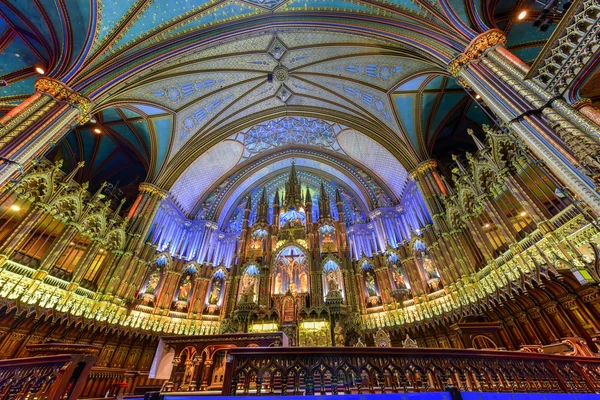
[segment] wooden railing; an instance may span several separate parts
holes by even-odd
[[[116,398],[121,395],[142,395],[149,391],[159,391],[165,380],[150,379],[147,372],[139,372],[120,368],[100,367],[94,367],[87,378],[85,385],[80,395],[80,399],[105,398]]]
[[[420,349],[388,348],[296,348],[242,348],[232,349],[228,358],[224,382],[232,383],[223,387],[223,395],[274,395],[300,394],[311,395],[363,393],[386,393],[443,391],[452,386],[462,391],[568,393],[600,393],[600,358],[561,356],[516,352],[476,350]]]
[[[95,356],[80,354],[67,354],[63,355],[57,355],[4,360],[0,361],[0,399],[44,399],[53,400],[64,399],[73,400],[78,399],[88,374],[96,360]]]

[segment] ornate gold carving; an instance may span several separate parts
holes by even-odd
[[[142,193],[150,195],[152,197],[156,196],[157,197],[161,200],[165,199],[168,195],[167,191],[164,190],[154,185],[149,183],[144,182],[139,185],[139,192]]]
[[[90,113],[94,103],[88,98],[76,92],[60,81],[51,78],[41,77],[35,82],[35,89],[40,92],[47,94],[51,96],[58,101],[65,102],[80,110],[80,116],[78,122],[82,124],[86,122],[90,119]]]
[[[432,159],[423,162],[418,165],[415,169],[410,172],[411,179],[415,179],[419,176],[423,175],[428,172],[434,170],[437,166],[437,161]]]
[[[449,72],[454,76],[457,77],[461,69],[468,63],[481,57],[485,51],[494,46],[501,44],[506,44],[506,37],[504,33],[496,28],[491,30],[487,31],[474,38],[464,51],[449,63],[448,68]]]

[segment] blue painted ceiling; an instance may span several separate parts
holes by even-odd
[[[473,149],[465,130],[489,122],[482,106],[445,74],[443,64],[478,33],[497,26],[506,32],[508,48],[528,63],[535,58],[554,27],[544,33],[531,26],[540,9],[534,2],[521,0],[399,0],[392,2],[341,0],[124,0],[31,1],[9,0],[0,2],[0,78],[9,85],[0,88],[0,117],[32,94],[36,77],[35,67],[42,67],[48,76],[60,79],[96,100],[95,122],[76,128],[51,150],[50,158],[65,158],[65,170],[85,159],[79,178],[90,181],[93,187],[106,180],[122,189],[125,196],[134,197],[138,182],[151,181],[169,186],[182,171],[183,165],[206,151],[217,138],[225,138],[259,123],[290,115],[326,116],[390,146],[389,150],[401,161],[426,159],[432,156],[444,160],[452,153]],[[286,78],[271,84],[269,75],[278,64],[286,67]],[[516,21],[516,15],[522,8],[534,9],[524,21]],[[284,88],[289,97],[282,101]],[[344,25],[344,33],[335,30]]]

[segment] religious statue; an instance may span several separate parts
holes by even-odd
[[[242,288],[241,292],[245,294],[254,294],[256,278],[256,276],[245,273],[242,279]]]
[[[345,345],[345,341],[344,330],[341,324],[337,323],[334,329],[334,342],[336,347],[342,347]]]
[[[213,281],[213,285],[209,296],[209,304],[213,305],[218,303],[220,296],[222,288],[222,283],[223,283],[222,279],[216,279]]]
[[[336,280],[335,274],[333,270],[332,270],[327,273],[328,290],[330,292],[339,290],[339,286]]]
[[[399,289],[407,289],[403,274],[399,271],[399,269],[396,265],[392,265],[392,276],[398,290]]]
[[[427,273],[429,277],[429,279],[439,279],[440,277],[438,272],[434,265],[433,261],[429,258],[428,257],[424,257],[423,262],[423,266]]]
[[[302,272],[300,275],[300,292],[303,293],[308,293],[308,280],[306,272]]]
[[[328,230],[324,232],[323,237],[323,244],[332,243],[333,243],[333,239],[331,234],[329,230]]]
[[[154,272],[151,273],[146,289],[145,293],[150,294],[155,294],[156,291],[160,280],[161,275],[161,271],[157,268]]]
[[[377,296],[377,293],[375,279],[373,272],[369,271],[366,273],[366,277],[365,284],[368,294],[369,297],[376,296]]]
[[[275,277],[274,292],[276,294],[281,294],[282,292],[282,284],[281,273],[277,273]]]
[[[187,301],[191,288],[191,282],[190,277],[191,276],[187,275],[186,276],[183,280],[180,285],[178,297],[179,302],[180,301]]]

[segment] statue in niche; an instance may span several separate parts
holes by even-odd
[[[438,272],[433,262],[429,257],[425,256],[423,259],[423,266],[428,275],[429,279],[439,279],[440,277]]]
[[[307,293],[308,291],[308,280],[306,272],[302,272],[300,275],[300,292],[303,293]]]
[[[377,296],[376,284],[375,279],[374,273],[370,270],[366,272],[365,283],[365,284],[368,294],[369,297]]]
[[[376,196],[377,202],[377,207],[379,208],[386,207],[390,207],[391,203],[389,199],[382,190],[381,190],[376,193],[377,197]]]
[[[339,290],[339,286],[337,282],[335,274],[333,270],[331,270],[327,273],[328,291],[330,292]]]
[[[256,277],[255,275],[251,275],[247,273],[248,274],[245,274],[242,280],[242,293],[245,294],[254,294],[255,285],[256,281]]]
[[[334,329],[334,342],[336,347],[343,347],[345,344],[345,339],[344,330],[341,324],[337,323]]]
[[[178,297],[179,302],[180,301],[187,301],[191,288],[191,282],[190,277],[188,274],[183,280],[180,285]]]
[[[209,298],[209,304],[214,305],[216,305],[219,301],[223,283],[222,279],[217,279],[213,281],[213,286],[210,293]]]
[[[397,265],[393,264],[395,265],[392,265],[392,276],[395,284],[398,289],[407,289],[407,286],[403,275],[400,271]]]
[[[274,290],[275,294],[281,294],[282,292],[282,282],[281,273],[277,273],[275,277],[275,279]]]
[[[158,268],[153,272],[152,272],[149,278],[149,279],[145,293],[148,294],[155,294],[156,291],[160,280],[161,274],[160,270]]]

